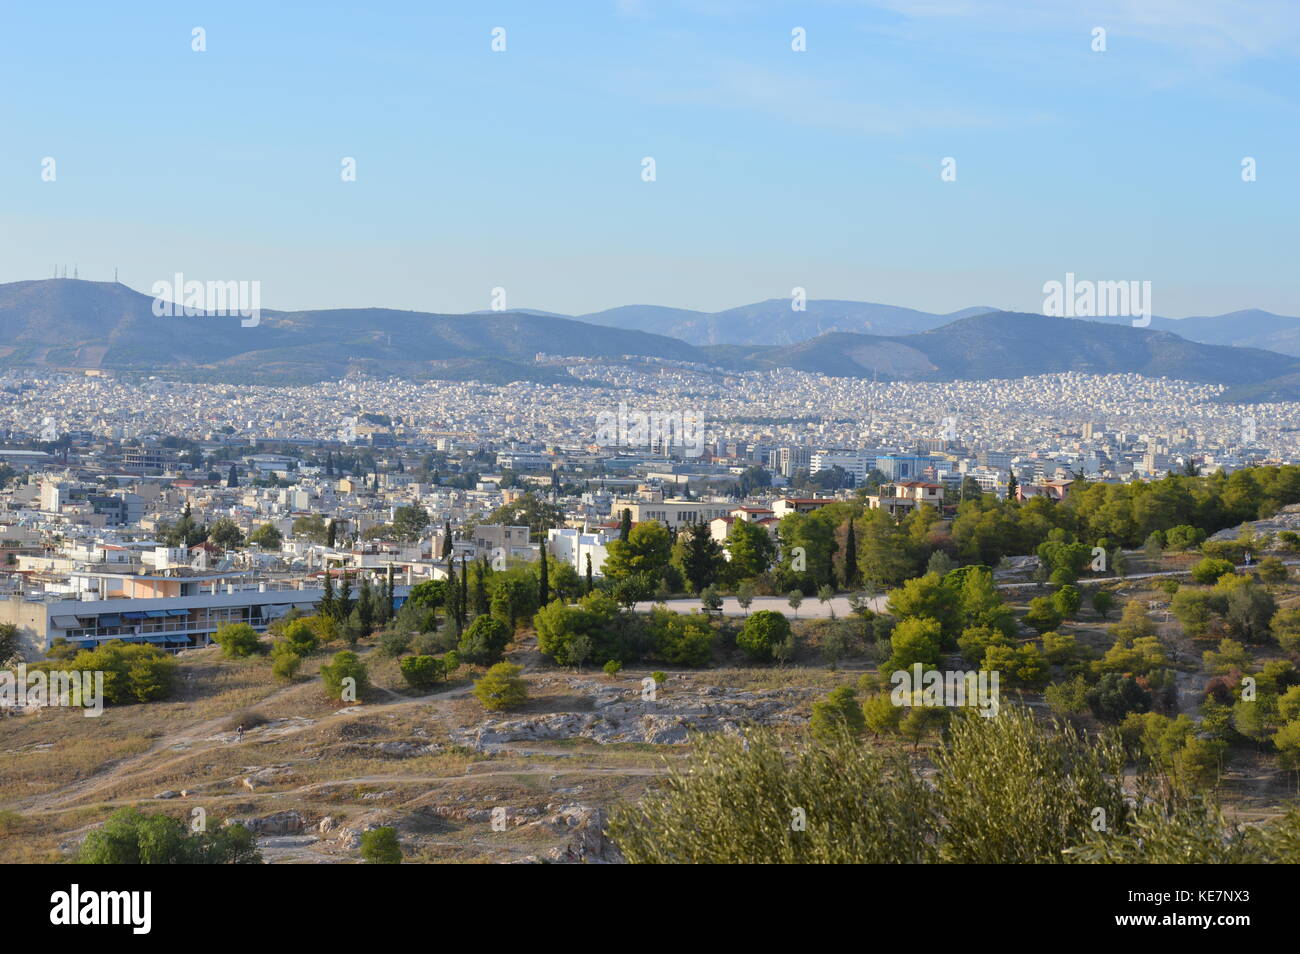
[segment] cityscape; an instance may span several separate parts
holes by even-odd
[[[749,4],[621,0],[542,12],[528,6],[285,10],[81,10],[59,40],[45,14],[21,11],[0,51],[51,92],[120,96],[134,111],[114,129],[90,105],[15,106],[0,255],[0,862],[29,867],[41,922],[185,939],[189,883],[128,866],[204,865],[198,892],[229,890],[226,867],[390,865],[439,864],[718,864],[999,865],[1052,931],[1048,899],[1074,898],[1067,923],[1091,933],[1164,926],[1238,931],[1285,916],[1278,885],[1236,873],[1244,866],[1300,863],[1300,303],[1290,259],[1299,18],[1288,5],[982,3]],[[166,112],[181,149],[144,173],[136,123]],[[187,108],[246,118],[247,139],[215,141]],[[1080,866],[1163,865],[1155,874],[1070,875]],[[901,902],[910,873],[881,895]],[[254,930],[240,906],[228,930]]]

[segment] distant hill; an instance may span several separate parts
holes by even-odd
[[[804,311],[793,311],[790,298],[769,300],[714,313],[709,313],[647,305],[630,305],[580,316],[581,320],[613,327],[642,330],[676,337],[695,345],[792,345],[831,332],[842,331],[883,335],[904,335],[937,328],[962,317],[994,310],[986,307],[970,308],[944,315],[895,306],[853,301],[809,300]]]
[[[1300,318],[1279,315],[1256,309],[1250,309],[1213,316],[1201,316],[1176,319],[1153,317],[1149,327],[1154,330],[1168,331],[1190,340],[1202,343],[1264,349],[1294,356],[1300,356]],[[1130,324],[1131,318],[1100,318],[1092,320],[1107,323]]]
[[[756,366],[783,367],[837,376],[876,377],[882,380],[984,380],[1071,371],[1090,373],[1130,373],[1246,388],[1273,395],[1272,400],[1300,400],[1300,359],[1259,349],[1204,345],[1167,332],[1099,322],[1017,313],[995,312],[963,318],[944,327],[914,335],[884,336],[832,333],[785,348],[764,348],[745,354],[726,348],[730,360],[745,360]]]
[[[699,363],[733,371],[783,367],[836,376],[935,381],[1011,378],[1055,372],[1134,373],[1229,386],[1225,400],[1260,401],[1300,400],[1300,358],[1270,350],[1194,342],[1164,329],[1172,325],[1205,334],[1223,334],[1228,318],[1184,319],[1136,329],[1129,324],[984,310],[917,332],[878,335],[832,329],[805,340],[782,342],[779,334],[794,334],[802,322],[869,321],[892,326],[926,325],[946,317],[859,303],[810,302],[807,313],[788,313],[788,301],[776,300],[713,315],[633,306],[604,313],[606,319],[635,325],[657,315],[660,325],[703,321],[701,335],[744,333],[760,343],[719,343],[700,346],[666,335],[529,311],[450,315],[377,308],[263,312],[259,326],[243,328],[238,317],[155,317],[152,298],[119,284],[57,279],[0,284],[0,367],[95,368],[177,375],[199,380],[257,383],[298,383],[338,379],[354,371],[419,379],[575,382],[562,368],[535,362],[537,354],[616,359],[626,355]],[[1234,325],[1242,334],[1281,335],[1293,319],[1251,311]]]
[[[501,380],[574,380],[560,371],[534,364],[537,353],[607,357],[630,354],[689,361],[708,360],[697,348],[673,338],[636,331],[596,326],[568,318],[511,312],[476,315],[445,315],[374,308],[291,312],[263,311],[259,326],[243,328],[238,317],[155,317],[152,298],[119,284],[52,279],[0,285],[0,367],[96,368],[175,372],[202,378],[247,381],[304,381],[336,379],[354,371],[422,378]]]

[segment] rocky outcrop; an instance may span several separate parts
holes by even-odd
[[[565,712],[508,718],[493,718],[450,732],[452,742],[481,751],[490,751],[516,744],[583,738],[603,744],[625,742],[672,745],[686,742],[691,732],[738,732],[744,725],[789,723],[799,718],[790,711],[810,695],[811,689],[731,690],[714,686],[700,689],[682,688],[659,692],[656,701],[643,700],[636,690],[617,691],[600,686],[592,696],[592,711]]]

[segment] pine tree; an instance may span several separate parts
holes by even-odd
[[[701,522],[691,525],[684,543],[681,570],[692,592],[699,592],[716,582],[725,564],[725,559],[721,545],[714,539],[708,524]]]

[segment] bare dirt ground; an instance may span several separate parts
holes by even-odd
[[[593,670],[575,672],[544,664],[529,639],[522,639],[509,658],[524,666],[530,697],[525,707],[506,713],[489,713],[469,694],[477,669],[461,670],[456,679],[422,696],[405,689],[394,661],[362,646],[374,688],[363,704],[342,707],[325,699],[316,673],[329,654],[313,656],[295,684],[276,683],[266,657],[223,661],[215,648],[182,655],[180,684],[174,698],[159,704],[109,707],[99,719],[53,708],[0,718],[0,855],[11,861],[67,861],[86,834],[119,807],[133,805],[193,820],[199,809],[209,825],[237,819],[257,831],[264,859],[273,863],[345,863],[359,861],[360,832],[381,825],[397,827],[408,861],[612,860],[614,855],[601,836],[606,811],[616,801],[633,800],[685,751],[692,731],[734,731],[751,722],[798,725],[829,674],[815,670],[764,670],[742,679],[738,670],[672,671],[650,699],[644,698],[649,670],[626,670],[614,678]]]

